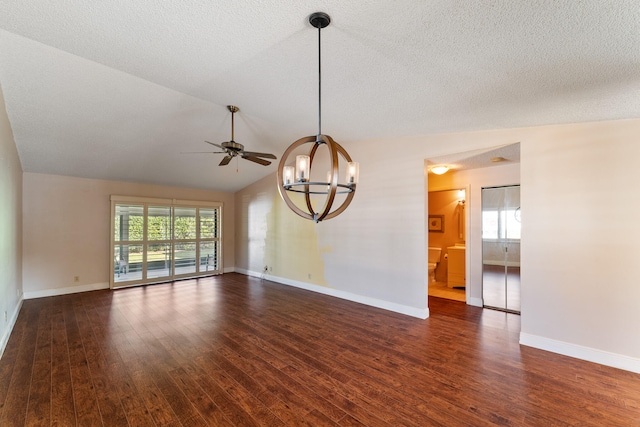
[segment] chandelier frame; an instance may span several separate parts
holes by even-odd
[[[277,173],[278,190],[282,198],[290,209],[301,217],[317,222],[335,217],[344,211],[350,204],[355,194],[357,183],[345,184],[338,183],[339,169],[338,153],[348,162],[353,161],[345,149],[328,135],[305,136],[297,140],[287,149],[281,157]],[[309,143],[313,144],[309,153],[310,162],[309,169],[313,168],[313,160],[320,145],[327,144],[330,160],[330,170],[331,178],[330,182],[297,181],[288,183],[284,183],[284,168],[287,160],[291,153],[299,147]],[[310,194],[326,194],[327,196],[322,208],[317,212],[313,210]],[[287,193],[288,191],[304,194],[307,211],[303,210],[292,201]],[[346,194],[346,198],[340,206],[332,212],[331,210],[336,194]],[[325,187],[325,191],[312,191],[313,186]],[[344,189],[338,192],[338,188]]]

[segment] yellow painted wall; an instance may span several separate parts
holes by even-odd
[[[458,190],[446,190],[442,191],[433,191],[428,193],[429,215],[442,215],[444,218],[444,232],[428,231],[429,247],[437,247],[442,249],[440,262],[437,267],[435,272],[436,280],[440,282],[447,282],[448,272],[448,260],[444,257],[448,252],[448,247],[452,246],[456,243],[464,243],[464,207],[458,203]],[[462,217],[462,223],[460,223],[460,217]],[[462,231],[459,227],[462,226]]]
[[[242,269],[254,272],[263,272],[264,266],[268,267],[268,274],[292,280],[326,286],[322,253],[331,251],[330,247],[322,247],[318,240],[317,229],[318,225],[311,221],[305,220],[292,213],[280,198],[276,188],[275,174],[272,174],[236,194],[236,211],[242,213],[236,222],[236,230],[237,242],[247,242],[246,249],[237,254],[237,266]]]

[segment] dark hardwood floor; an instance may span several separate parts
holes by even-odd
[[[520,316],[468,306],[463,303],[431,297],[429,319],[421,320],[238,274],[227,274],[215,277],[113,291],[99,291],[25,301],[0,365],[0,426],[303,426],[307,425],[354,426],[441,426],[523,425],[640,426],[640,375],[574,359],[518,345]]]

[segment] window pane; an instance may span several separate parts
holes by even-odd
[[[200,209],[200,238],[218,238],[218,209]]]
[[[169,276],[171,275],[171,260],[172,258],[171,243],[163,243],[161,244],[152,244],[148,245],[147,254],[147,278],[155,278]]]
[[[142,205],[131,205],[117,204],[115,208],[114,229],[114,241],[139,241],[143,240],[143,233],[144,221],[143,214],[144,210]]]
[[[196,208],[188,208],[180,207],[174,209],[175,217],[175,221],[174,225],[175,229],[175,239],[183,240],[184,239],[196,239]]]
[[[509,209],[505,211],[505,221],[504,223],[506,227],[506,235],[507,239],[520,239],[521,235],[521,224],[518,220],[516,213],[517,209]]]
[[[178,275],[189,273],[194,273],[196,270],[196,242],[182,242],[175,244],[175,274]]]
[[[210,271],[214,271],[218,270],[218,242],[208,241],[210,242],[200,242],[200,272]]]
[[[151,241],[156,240],[171,240],[171,208],[167,206],[159,207],[150,206],[148,209],[148,232],[147,239]]]
[[[482,239],[497,239],[498,237],[499,226],[498,225],[498,211],[486,211],[486,210],[482,212]]]
[[[114,282],[121,282],[135,280],[140,280],[142,277],[142,264],[143,248],[141,244],[133,245],[120,245],[116,244],[114,247]]]

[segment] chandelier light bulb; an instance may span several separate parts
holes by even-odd
[[[305,155],[298,155],[296,158],[296,181],[301,182],[306,182],[309,180],[310,170],[310,157]]]
[[[293,183],[293,180],[295,172],[295,168],[292,166],[285,166],[283,169],[283,181],[284,185],[289,185]]]
[[[349,162],[347,168],[347,174],[346,181],[348,185],[356,184],[358,183],[359,175],[359,163],[355,162]]]

